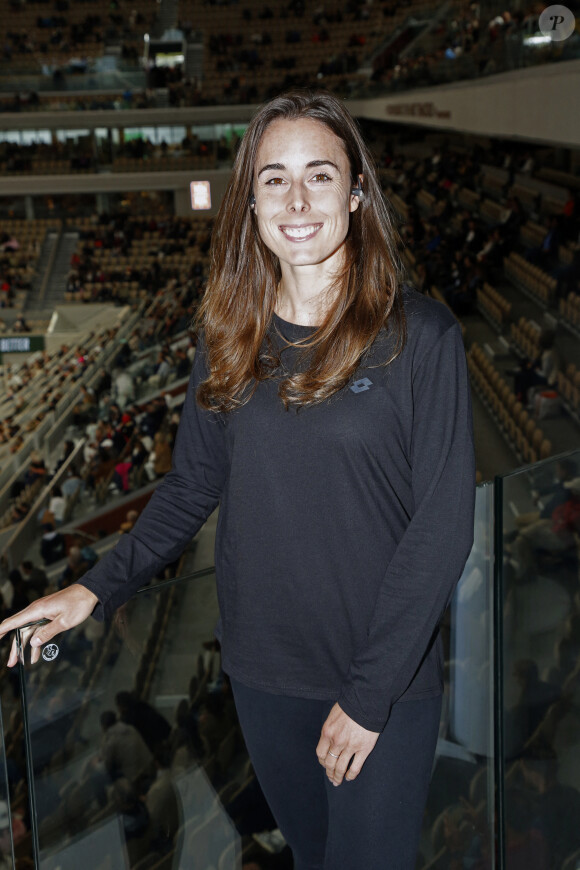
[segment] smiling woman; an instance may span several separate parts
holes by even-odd
[[[34,658],[43,644],[88,616],[108,617],[168,562],[175,560],[219,503],[220,509],[215,548],[222,668],[231,680],[238,715],[256,774],[299,870],[414,870],[421,822],[437,738],[443,668],[439,624],[472,545],[475,477],[469,383],[460,327],[446,307],[404,286],[395,226],[358,127],[338,99],[324,92],[289,92],[262,106],[245,133],[213,234],[210,278],[198,318],[199,342],[173,454],[173,464],[131,531],[75,585],[38,601],[0,626],[0,633],[46,617],[50,622],[34,631]]]
[[[351,171],[343,143],[321,122],[307,118],[274,121],[262,136],[256,159],[253,207],[261,239],[278,258],[282,275],[276,309],[278,314],[293,322],[316,324],[322,315],[320,308],[323,291],[332,286],[344,263],[344,247],[349,227],[350,215],[359,207],[359,196],[352,193]]]
[[[206,332],[211,374],[198,393],[204,407],[227,411],[249,400],[258,382],[268,377],[278,362],[263,348],[273,311],[292,322],[318,327],[306,343],[314,349],[307,368],[282,382],[279,393],[285,405],[307,405],[326,399],[347,383],[388,318],[394,339],[387,363],[401,351],[405,340],[405,319],[401,295],[404,270],[398,251],[399,239],[394,213],[382,194],[372,159],[356,123],[339,100],[326,92],[288,92],[267,103],[252,120],[244,136],[212,236],[212,267],[198,322]]]

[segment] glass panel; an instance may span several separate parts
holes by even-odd
[[[58,654],[47,645],[38,665],[21,664],[29,747],[31,796],[34,801],[39,870],[78,870],[90,853],[94,870],[160,867],[181,870],[241,867],[241,839],[244,835],[244,861],[265,859],[264,848],[250,837],[276,826],[256,781],[240,733],[230,691],[210,632],[218,612],[213,568],[147,588],[130,602],[105,626],[90,619],[83,627],[57,638]],[[443,867],[458,856],[478,870],[494,870],[493,676],[493,524],[493,485],[477,489],[474,546],[443,626],[446,667],[445,694],[438,747],[423,829],[420,867]]]
[[[6,868],[14,866],[14,847],[12,831],[8,778],[8,773],[4,737],[5,733],[1,707],[0,708],[0,820],[0,868]]]
[[[420,868],[446,868],[457,867],[490,870],[494,867],[494,756],[493,697],[493,484],[479,486],[476,493],[474,545],[442,626],[445,660],[445,692],[437,750],[423,827]]]
[[[232,806],[243,831],[245,791],[255,800],[253,777],[235,715],[229,686],[223,675],[212,635],[217,608],[213,568],[147,588],[117,612],[108,625],[89,619],[84,625],[55,639],[56,644],[47,644],[38,663],[31,667],[29,657],[20,665],[27,722],[31,802],[35,812],[39,870],[77,870],[90,860],[90,870],[122,870],[163,867],[184,870],[241,867],[241,836],[225,808]]]
[[[575,870],[580,861],[580,599],[578,592],[578,560],[580,537],[580,450],[525,468],[501,479],[500,555],[503,611],[503,731],[505,867],[509,870],[525,867]]]

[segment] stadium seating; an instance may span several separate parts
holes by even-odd
[[[512,306],[501,293],[494,288],[489,283],[484,282],[483,286],[477,289],[477,306],[479,311],[493,327],[496,331],[501,332],[504,328],[510,319]]]
[[[521,404],[509,386],[477,343],[473,343],[467,355],[472,385],[496,421],[506,441],[522,462],[530,463],[549,457],[552,452],[552,445]]]
[[[540,341],[542,330],[540,326],[534,322],[527,321],[522,315],[517,323],[512,323],[510,327],[510,336],[512,344],[519,355],[530,360],[536,360],[541,354]]]
[[[526,294],[531,296],[543,307],[548,307],[552,304],[557,284],[557,280],[538,267],[529,262],[520,254],[513,252],[509,256],[504,257],[503,261],[505,274],[514,284]]]

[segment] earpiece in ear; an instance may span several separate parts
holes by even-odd
[[[255,206],[256,200],[254,195],[252,194],[251,193],[249,200],[249,204],[250,208],[254,208]]]
[[[352,186],[351,193],[353,195],[358,196],[359,200],[364,199],[364,192],[362,186],[363,179],[363,175],[359,174],[357,179],[357,183]]]
[[[353,185],[351,192],[352,195],[358,196],[359,200],[362,200],[364,197],[364,192],[362,187],[363,179],[363,174],[358,174],[357,184]]]

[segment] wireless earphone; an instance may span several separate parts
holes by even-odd
[[[252,194],[251,193],[249,200],[249,204],[250,208],[253,208],[255,205],[256,200],[254,195]]]
[[[359,200],[362,200],[364,197],[364,192],[362,186],[363,177],[361,173],[358,176],[358,184],[351,189],[351,194],[359,197]]]

